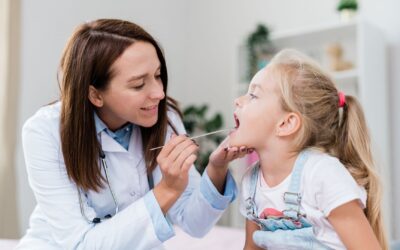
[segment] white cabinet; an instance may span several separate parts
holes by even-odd
[[[307,54],[316,60],[325,68],[329,71],[329,61],[326,49],[329,44],[335,43],[339,43],[343,49],[343,59],[351,62],[354,66],[352,69],[330,73],[339,89],[348,94],[356,96],[362,104],[371,133],[374,155],[377,162],[384,187],[384,215],[388,226],[390,219],[390,206],[389,202],[390,194],[390,139],[388,92],[388,83],[386,74],[387,68],[387,61],[385,53],[385,43],[382,35],[378,29],[362,21],[356,21],[349,23],[339,23],[324,25],[284,32],[272,32],[270,37],[273,45],[277,50],[285,48],[294,48]],[[244,81],[244,76],[247,71],[246,62],[247,62],[245,46],[239,49],[239,75],[240,81],[234,88],[234,95],[237,96],[247,92],[248,81]],[[238,172],[234,175],[240,175]]]

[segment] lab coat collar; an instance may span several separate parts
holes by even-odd
[[[98,134],[101,145],[104,152],[122,152],[126,153],[128,152],[134,156],[134,157],[139,158],[143,157],[142,142],[141,132],[139,127],[135,125],[133,125],[129,144],[128,151],[122,146],[103,130]]]

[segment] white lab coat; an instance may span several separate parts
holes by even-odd
[[[163,215],[159,206],[149,208],[145,201],[145,197],[154,199],[153,192],[149,192],[145,166],[143,161],[141,140],[139,128],[134,126],[128,152],[104,131],[100,133],[102,147],[105,153],[109,171],[109,180],[118,202],[120,212],[110,219],[97,224],[88,223],[81,215],[76,185],[68,178],[60,145],[59,125],[60,121],[60,102],[42,108],[25,123],[22,131],[23,147],[29,182],[37,201],[37,205],[30,218],[30,228],[27,233],[22,239],[17,249],[163,249],[162,242],[157,235],[151,214]],[[207,186],[196,170],[192,167],[188,186],[182,195],[169,211],[167,217],[171,222],[178,225],[189,234],[196,237],[201,237],[207,233],[220,217],[232,199],[215,193],[213,199],[220,199],[226,204],[223,209],[215,208],[200,190],[200,184],[204,188],[216,188],[211,185]],[[115,205],[106,184],[104,189],[97,193],[91,191],[83,198],[87,217],[91,219],[114,213]],[[164,240],[173,236],[173,230],[167,220],[162,215],[161,224],[156,226],[165,230]],[[180,133],[185,132],[182,122],[176,114],[169,112],[169,117]],[[153,172],[154,183],[157,184],[161,178],[161,172],[158,166]],[[170,128],[167,134],[168,139],[172,130]]]

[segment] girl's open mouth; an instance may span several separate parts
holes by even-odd
[[[234,114],[235,125],[235,129],[238,129],[240,125],[240,122],[236,114]]]

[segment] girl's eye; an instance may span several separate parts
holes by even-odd
[[[249,93],[250,99],[256,99],[257,97],[257,96],[251,93]]]
[[[161,78],[161,74],[159,74],[155,76],[157,79]]]

